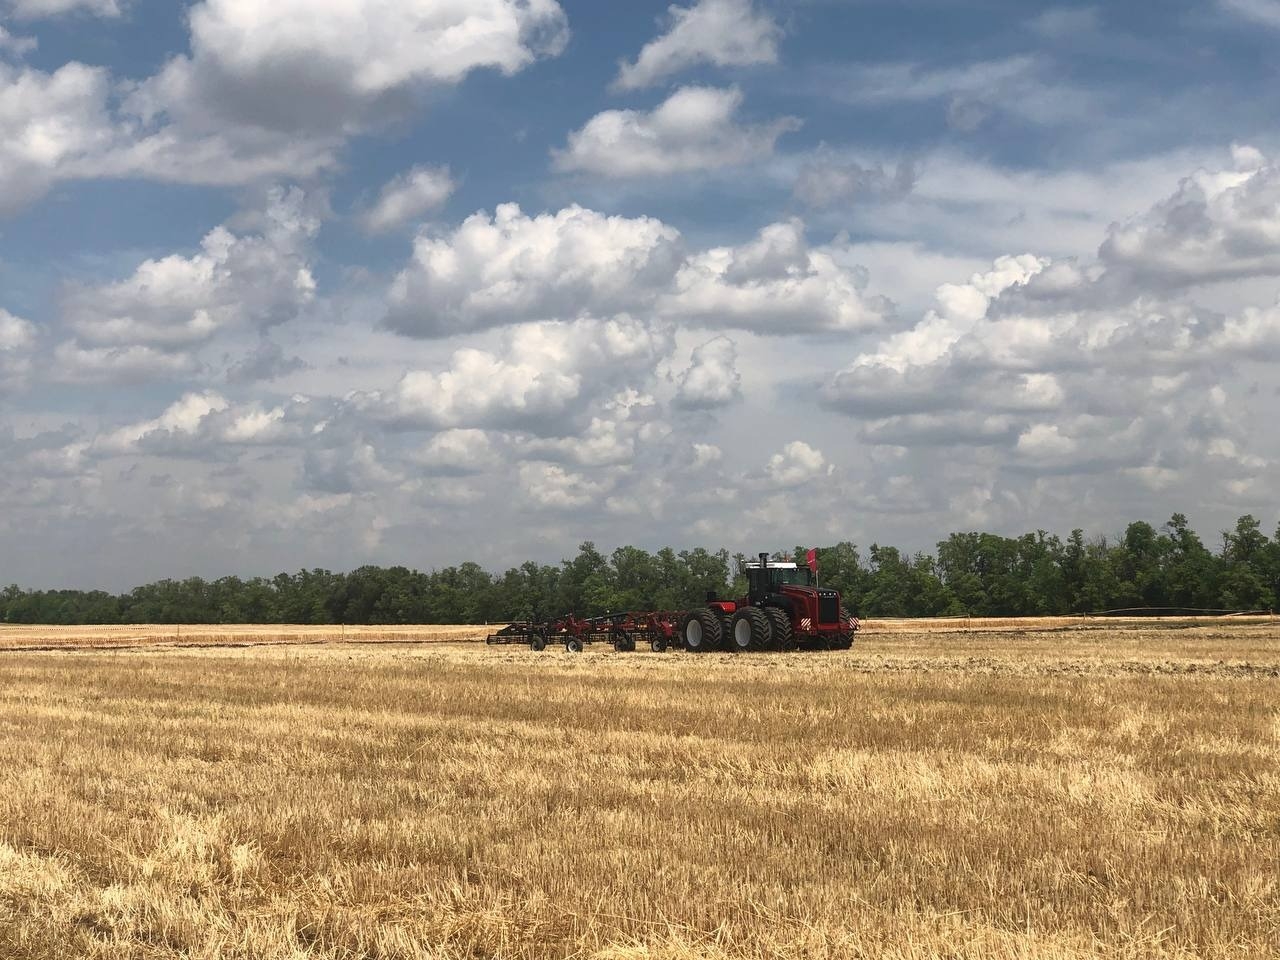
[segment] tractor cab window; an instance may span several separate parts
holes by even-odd
[[[776,578],[774,582],[780,585],[787,584],[791,585],[812,586],[813,582],[812,573],[808,567],[798,567],[794,569],[778,569],[770,571]]]
[[[758,601],[768,594],[779,590],[786,585],[813,586],[812,572],[806,567],[770,567],[766,569],[756,566],[746,569],[751,597]]]

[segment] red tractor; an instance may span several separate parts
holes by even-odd
[[[800,645],[823,649],[850,649],[859,626],[857,619],[845,611],[838,591],[817,586],[810,568],[791,562],[770,562],[767,554],[761,553],[757,561],[748,561],[742,566],[748,582],[748,595],[736,600],[722,600],[709,593],[707,606],[688,612],[682,624],[681,633],[686,649],[697,652],[727,649],[737,652],[757,650],[787,650]]]

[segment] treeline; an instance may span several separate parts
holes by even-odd
[[[1035,616],[1095,612],[1146,607],[1230,611],[1280,609],[1280,526],[1270,540],[1252,515],[1241,516],[1233,530],[1222,532],[1220,548],[1212,552],[1189,526],[1185,516],[1175,513],[1159,532],[1149,522],[1130,523],[1120,538],[1086,538],[1078,528],[1065,541],[1042,531],[1012,538],[983,533],[958,533],[937,544],[936,553],[907,556],[895,548],[872,545],[865,558],[848,542],[819,552],[823,581],[855,599],[857,612],[865,616]]]
[[[368,566],[344,574],[318,569],[272,577],[164,580],[116,596],[102,591],[5,589],[0,592],[0,621],[14,623],[90,624],[133,623],[277,623],[328,624],[478,623],[549,619],[571,611],[583,616],[621,610],[686,609],[704,602],[708,589],[729,597],[745,592],[745,581],[736,573],[743,556],[703,549],[646,551],[625,545],[606,556],[588,541],[574,558],[557,565],[524,564],[495,576],[472,562],[429,572]],[[983,533],[957,533],[938,543],[936,553],[907,555],[892,546],[871,545],[865,554],[849,541],[817,550],[821,583],[841,590],[850,609],[862,616],[1029,616],[1092,612],[1135,607],[1230,610],[1280,610],[1280,527],[1270,540],[1252,516],[1243,516],[1212,551],[1177,513],[1159,530],[1145,522],[1131,523],[1120,538],[1087,538],[1077,529],[1065,541],[1042,531],[1012,538]],[[803,557],[803,547],[773,555]]]
[[[365,566],[346,574],[317,569],[267,578],[243,579],[233,576],[207,581],[198,577],[150,583],[118,596],[100,591],[56,590],[27,592],[14,585],[0,591],[0,621],[12,623],[91,624],[134,623],[232,623],[357,624],[476,623],[550,619],[569,611],[584,615],[627,609],[686,609],[704,600],[708,589],[726,590],[732,560],[726,551],[711,553],[704,549],[676,552],[668,548],[654,554],[631,547],[620,547],[607,557],[588,541],[573,560],[553,566],[527,562],[496,577],[471,561],[429,573],[406,568]]]

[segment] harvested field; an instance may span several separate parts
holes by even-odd
[[[204,625],[135,625],[83,626],[0,625],[0,650],[115,649],[150,647],[249,646],[284,644],[324,644],[338,642],[373,643],[397,643],[450,642],[483,640],[490,628],[483,626],[431,625],[393,626]]]
[[[1262,623],[952,632],[868,629],[852,652],[790,655],[571,654],[463,644],[352,643],[0,653],[0,958],[694,957],[887,957],[892,958],[1263,957],[1280,953],[1280,627]]]
[[[1256,615],[1148,617],[1067,616],[1014,618],[973,617],[884,619],[870,619],[863,621],[865,627],[878,634],[891,633],[962,633],[975,631],[1008,633],[1032,631],[1038,632],[1054,630],[1071,631],[1112,631],[1118,629],[1179,629],[1217,625],[1234,629],[1244,626],[1267,626],[1280,627],[1280,620],[1273,614]]]

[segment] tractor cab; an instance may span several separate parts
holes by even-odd
[[[786,561],[770,561],[768,555],[761,553],[757,559],[742,564],[748,583],[748,594],[742,605],[781,609],[792,619],[795,631],[811,629],[818,631],[844,629],[846,621],[842,611],[840,594],[834,589],[818,587],[810,567]]]
[[[750,603],[757,604],[765,602],[768,597],[785,593],[784,586],[814,587],[814,580],[811,570],[806,566],[802,567],[793,562],[769,561],[767,554],[761,554],[758,560],[744,562],[743,568],[748,584],[748,595]]]

